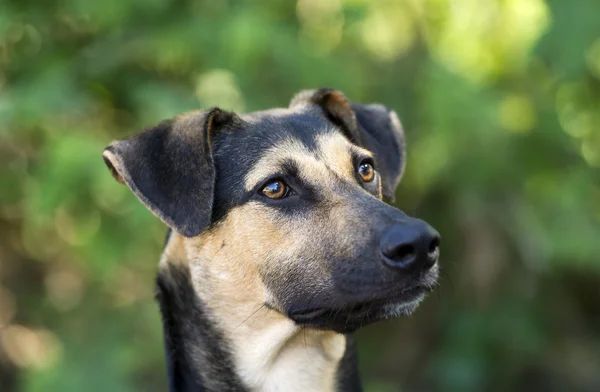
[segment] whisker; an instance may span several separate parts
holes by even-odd
[[[305,350],[310,361],[311,360],[312,362],[312,358],[308,349],[307,336],[308,331],[306,327],[302,327],[303,342],[304,344]],[[310,297],[308,302],[307,303],[307,308],[310,309],[313,301],[319,293],[316,290]]]
[[[310,361],[312,361],[312,359],[309,351],[307,345],[307,329],[303,327],[302,329],[303,337],[304,344],[305,350]]]
[[[260,311],[260,310],[265,308],[265,305],[263,304],[256,310],[251,314],[241,323],[236,327],[235,327],[233,331],[237,330],[237,328],[238,328],[244,324],[252,317]]]
[[[450,276],[445,270],[445,269],[440,268],[439,271],[443,274],[444,278],[445,278],[449,281],[451,289],[454,294],[455,291],[455,287],[452,280]],[[439,287],[439,284],[438,285]]]
[[[348,311],[344,324],[346,328],[348,326],[348,322],[350,318],[353,311],[355,310],[356,306],[357,305],[353,305]]]
[[[336,311],[335,312],[332,317],[332,321],[334,321],[338,315],[339,313],[342,309],[342,307],[338,307]]]
[[[374,304],[371,302],[368,307],[361,320],[360,326],[361,328],[363,327],[366,320],[367,320],[373,309]]]
[[[208,262],[209,263],[211,263],[219,253],[225,246],[226,244],[224,240],[219,248],[213,255]]]

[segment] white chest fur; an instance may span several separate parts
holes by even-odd
[[[344,354],[346,345],[346,338],[340,334],[299,328],[290,320],[281,317],[277,322],[271,323],[263,328],[239,327],[244,331],[236,331],[233,350],[236,369],[242,380],[252,391],[268,392],[283,391],[289,392],[300,391],[334,392],[336,384],[336,376],[339,363]]]

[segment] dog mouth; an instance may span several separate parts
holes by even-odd
[[[321,329],[331,329],[340,332],[349,332],[363,326],[382,319],[386,319],[393,316],[412,313],[425,296],[432,288],[422,285],[416,285],[404,289],[398,293],[373,298],[368,300],[352,302],[333,307],[316,307],[291,311],[288,315],[296,324],[305,327]]]

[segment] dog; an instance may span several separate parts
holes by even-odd
[[[302,91],[293,98],[289,107],[238,115],[216,108],[184,114],[109,145],[102,155],[113,176],[131,189],[137,198],[169,227],[157,279],[157,297],[162,315],[170,391],[362,391],[352,333],[362,326],[395,316],[411,314],[429,291],[437,285],[440,236],[428,223],[411,217],[382,200],[392,201],[405,166],[405,138],[397,113],[380,104],[353,104],[338,90],[325,88]]]

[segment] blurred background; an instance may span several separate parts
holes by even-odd
[[[0,3],[0,391],[165,391],[166,379],[159,312],[153,299],[154,277],[166,229],[105,168],[100,152],[109,142],[184,111],[218,105],[226,109],[250,111],[286,105],[297,90],[325,86],[338,88],[354,101],[381,102],[395,109],[404,123],[408,144],[407,172],[397,194],[397,206],[432,223],[442,234],[442,287],[411,317],[367,327],[359,333],[360,366],[367,391],[600,391],[600,0],[421,0],[387,1],[349,0],[243,1],[129,0],[5,0]]]

